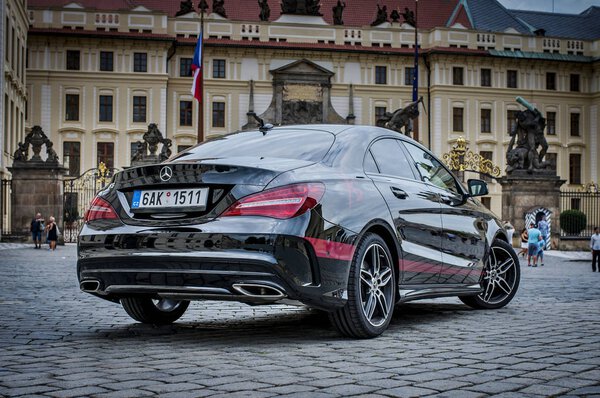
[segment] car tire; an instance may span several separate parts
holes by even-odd
[[[348,284],[348,298],[345,306],[329,314],[330,321],[339,332],[346,336],[356,338],[371,338],[379,335],[387,329],[393,315],[396,291],[395,264],[388,248],[384,240],[376,234],[367,233],[360,240],[357,246],[351,263]]]
[[[482,292],[475,296],[460,296],[459,298],[462,302],[471,307],[477,309],[495,309],[503,307],[509,303],[513,298],[518,290],[520,279],[520,267],[519,260],[512,246],[501,240],[496,240],[490,248],[481,281]]]
[[[142,323],[160,325],[171,324],[180,318],[186,311],[190,303],[189,301],[183,300],[160,299],[156,300],[150,298],[140,297],[127,297],[120,300],[123,307],[130,317]]]

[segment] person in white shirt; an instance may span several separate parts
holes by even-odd
[[[595,272],[597,271],[600,272],[600,236],[599,227],[594,227],[594,233],[591,237],[590,242],[590,248],[592,252],[592,271]]]

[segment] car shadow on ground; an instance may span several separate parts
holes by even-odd
[[[168,336],[170,342],[196,342],[209,340],[214,343],[220,340],[224,342],[235,340],[237,345],[253,345],[262,338],[268,341],[275,339],[298,342],[311,341],[327,341],[345,339],[330,324],[326,312],[310,309],[299,309],[289,310],[279,313],[253,313],[252,308],[238,317],[230,316],[220,318],[202,319],[202,311],[193,311],[174,324],[161,326],[136,323],[114,325],[109,328],[96,329],[92,336],[86,333],[88,339],[112,339],[117,340],[143,337],[144,341],[161,340]],[[393,317],[388,329],[388,333],[400,332],[404,329],[427,328],[436,327],[450,319],[469,315],[472,310],[461,304],[426,302],[428,303],[409,303],[396,306]]]

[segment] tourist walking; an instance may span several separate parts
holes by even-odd
[[[49,250],[55,251],[54,250],[56,249],[56,245],[58,236],[58,230],[57,226],[55,222],[55,219],[52,215],[49,219],[49,223],[46,227],[47,234],[47,238],[49,243]]]
[[[539,247],[539,242],[542,238],[539,229],[535,228],[534,224],[530,223],[528,231],[527,229],[528,241],[528,266],[537,267],[537,255]],[[533,265],[531,263],[533,259]]]
[[[507,234],[508,241],[512,248],[513,244],[513,237],[515,230],[514,226],[508,221],[504,221],[503,225],[505,230]]]
[[[526,256],[528,248],[528,241],[527,228],[523,228],[523,229],[520,235],[521,243],[521,249],[518,254],[518,255],[522,255],[524,257]]]
[[[550,237],[549,236],[549,225],[546,219],[546,215],[543,215],[541,220],[538,223],[537,227],[540,231],[542,238],[543,238],[545,247],[547,247],[548,242]]]
[[[45,228],[44,225],[44,220],[42,217],[41,213],[37,213],[34,219],[32,219],[30,229],[35,248],[37,249],[41,248],[41,235]]]
[[[594,227],[594,233],[591,237],[590,242],[590,246],[592,253],[592,271],[595,272],[597,271],[600,272],[600,236],[599,227]]]

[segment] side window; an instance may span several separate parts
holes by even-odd
[[[370,149],[379,170],[382,174],[411,179],[415,179],[410,163],[400,145],[397,139],[383,139],[375,142]]]
[[[436,159],[432,155],[418,147],[410,143],[405,143],[405,146],[413,159],[418,170],[422,177],[423,181],[426,181],[441,188],[457,193],[459,192],[456,181],[452,174]]]
[[[379,171],[376,164],[372,154],[370,151],[367,151],[364,162],[364,171],[367,173],[372,173],[376,174],[380,172]]]

